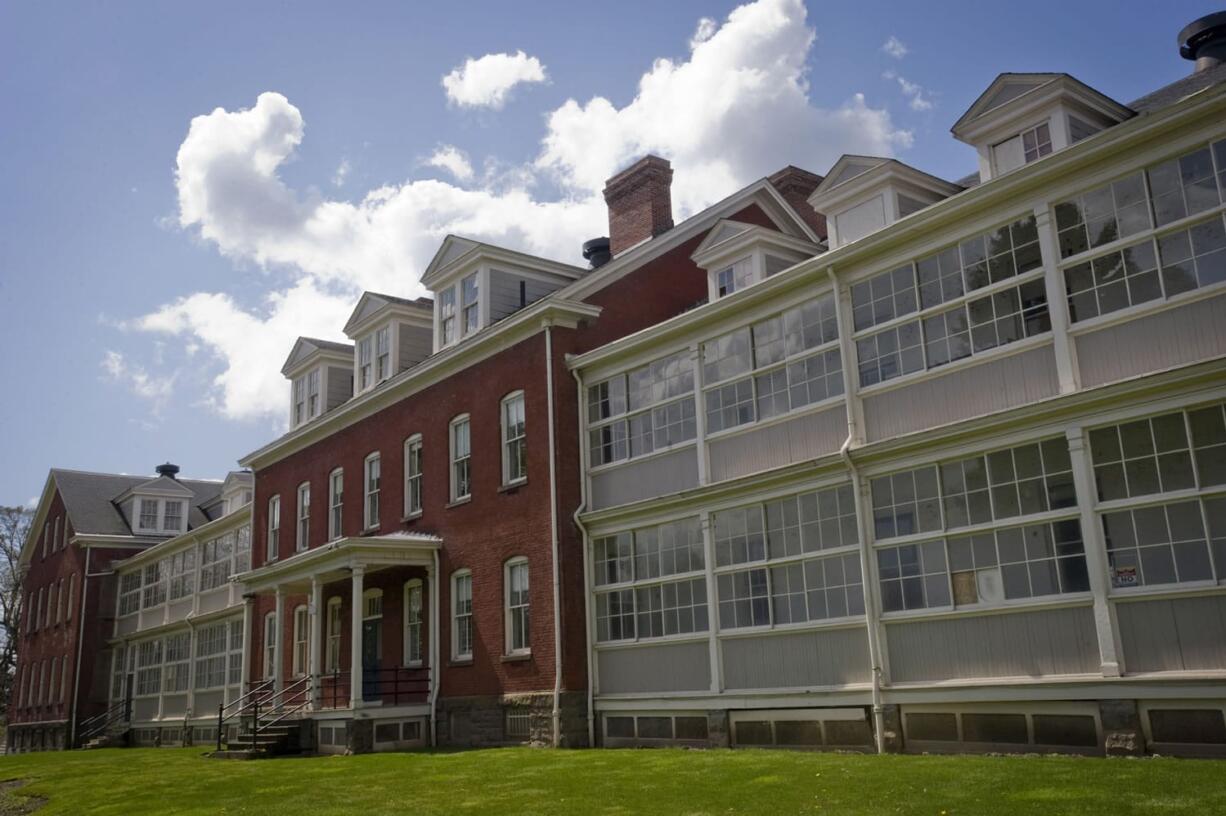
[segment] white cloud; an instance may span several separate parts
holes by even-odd
[[[480,180],[468,189],[436,179],[410,180],[373,189],[358,201],[332,200],[316,190],[290,189],[277,173],[304,139],[305,125],[301,112],[279,93],[261,93],[252,109],[213,112],[194,118],[177,155],[178,223],[236,262],[255,265],[270,294],[253,306],[214,292],[191,293],[128,324],[139,330],[177,337],[186,348],[198,347],[192,366],[217,366],[207,399],[221,414],[231,418],[284,417],[285,384],[278,371],[296,336],[336,337],[362,289],[412,296],[426,294],[417,280],[445,235],[456,233],[577,264],[580,241],[605,232],[608,220],[600,190],[607,178],[646,151],[670,158],[675,169],[673,199],[677,221],[789,163],[823,172],[844,152],[890,155],[910,145],[910,132],[896,128],[887,111],[873,107],[857,92],[838,108],[820,109],[809,102],[805,67],[815,38],[801,0],[761,0],[735,9],[722,24],[699,23],[687,60],[658,59],[641,78],[634,99],[620,108],[604,97],[568,101],[548,115],[538,157],[528,165],[505,165],[491,158],[479,178],[460,149],[445,144],[426,163]],[[559,192],[547,199],[538,190],[551,187]]]
[[[473,176],[473,169],[465,153],[453,145],[440,145],[426,161],[427,165],[447,170],[459,181],[470,181]]]
[[[100,365],[110,380],[126,384],[137,396],[151,401],[153,413],[158,416],[174,391],[176,375],[158,376],[149,374],[143,366],[129,362],[123,354],[109,349],[104,355]],[[155,350],[155,360],[160,356]]]
[[[344,185],[351,170],[351,164],[348,158],[342,158],[333,176],[332,181],[333,185],[339,188]]]
[[[932,109],[934,105],[929,91],[918,84],[910,81],[893,71],[887,71],[882,74],[884,79],[896,81],[904,96],[908,98],[910,109],[917,111],[926,111]]]
[[[462,107],[487,107],[499,110],[504,106],[512,89],[518,84],[542,83],[548,80],[545,67],[538,58],[529,56],[520,50],[515,53],[488,54],[476,59],[470,58],[442,78],[441,82],[449,101]]]
[[[718,22],[712,18],[704,17],[698,21],[695,31],[690,40],[690,48],[692,49],[710,39],[718,29]]]
[[[905,44],[895,36],[891,35],[882,46],[881,50],[890,56],[896,59],[901,59],[909,53],[909,50]]]

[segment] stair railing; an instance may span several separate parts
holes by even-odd
[[[83,743],[106,731],[112,725],[117,722],[126,720],[127,700],[123,700],[109,707],[106,711],[85,720],[79,726],[79,739]]]
[[[216,740],[216,746],[218,751],[222,750],[224,729],[227,721],[243,715],[253,708],[258,715],[258,711],[260,700],[266,698],[271,691],[274,681],[270,678],[255,685],[245,694],[227,703],[219,704]]]

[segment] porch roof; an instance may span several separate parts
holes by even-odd
[[[244,593],[258,593],[271,591],[278,587],[295,588],[309,586],[314,578],[327,582],[348,578],[355,566],[371,570],[400,566],[433,567],[435,554],[442,546],[443,540],[436,536],[405,531],[398,531],[390,534],[342,538],[235,576],[234,580],[242,584]]]

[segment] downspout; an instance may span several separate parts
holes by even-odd
[[[95,574],[90,574],[90,562],[93,548],[86,546],[85,551],[86,556],[78,612],[78,638],[74,672],[73,692],[70,709],[69,732],[69,745],[75,744],[75,739],[81,664],[83,649],[83,638],[86,615],[85,606],[88,596],[88,582],[90,577],[100,577],[113,574],[113,571],[105,571]]]
[[[860,540],[859,554],[865,605],[866,622],[871,670],[871,703],[876,747],[878,754],[884,753],[884,720],[881,687],[881,654],[877,628],[875,621],[875,594],[871,589],[869,578],[871,566],[869,556],[867,518],[861,488],[860,476],[851,454],[856,435],[856,419],[851,404],[851,378],[848,367],[844,365],[844,390],[848,397],[846,406],[848,433],[838,452],[851,476],[856,509],[857,527]],[[840,338],[848,337],[841,307],[835,309]],[[833,267],[828,267],[827,272],[838,304],[839,283]]]
[[[590,557],[588,532],[580,517],[586,508],[587,448],[582,430],[585,426],[584,419],[583,383],[578,370],[572,370],[572,375],[576,382],[577,394],[578,427],[581,431],[580,436],[580,472],[579,476],[580,498],[579,504],[572,516],[574,523],[580,532],[583,557],[584,581],[584,604],[585,632],[584,643],[586,662],[586,711],[588,742],[589,747],[595,748],[594,685],[593,645],[590,640],[592,629],[591,593],[588,584],[590,574]]]
[[[441,607],[438,588],[441,582],[439,576],[440,563],[439,552],[437,548],[433,550],[433,584],[430,588],[432,608],[430,618],[430,648],[431,684],[429,701],[431,746],[437,748],[437,730],[436,707],[441,677],[439,662],[439,652],[438,633],[440,629],[438,617]]]
[[[548,414],[547,419],[549,458],[550,514],[551,534],[553,611],[555,674],[552,708],[552,747],[559,747],[561,740],[561,721],[560,698],[562,687],[562,648],[563,636],[561,626],[561,587],[559,557],[559,538],[557,514],[557,499],[555,429],[555,410],[552,345],[552,324],[545,321],[546,386]]]

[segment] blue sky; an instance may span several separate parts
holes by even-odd
[[[1201,2],[876,3],[761,2],[485,3],[12,3],[0,1],[0,327],[2,362],[0,504],[21,503],[38,494],[49,466],[143,474],[169,458],[194,477],[222,477],[238,458],[282,432],[286,398],[277,372],[296,334],[337,335],[362,287],[417,295],[417,277],[443,234],[458,231],[578,263],[578,242],[603,231],[598,181],[647,149],[675,162],[675,205],[682,216],[789,162],[823,173],[841,152],[888,152],[937,175],[955,179],[976,168],[971,149],[954,141],[947,129],[999,71],[1067,71],[1124,103],[1191,70],[1174,43],[1181,26],[1219,6]]]

